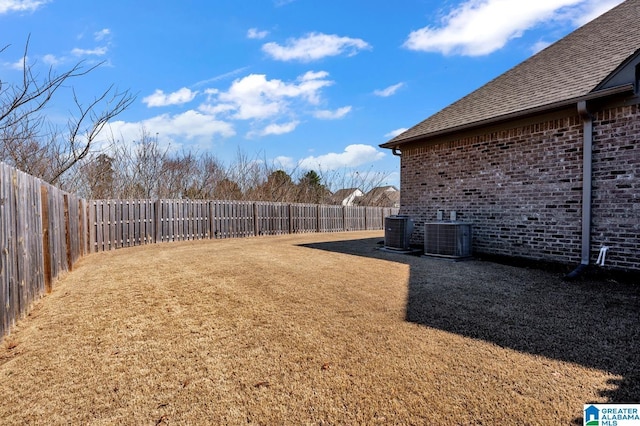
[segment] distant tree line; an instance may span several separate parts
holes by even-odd
[[[142,128],[139,140],[131,143],[113,141],[108,153],[91,154],[77,164],[73,171],[66,176],[62,186],[85,197],[95,199],[113,198],[130,199],[216,199],[320,203],[328,201],[330,194],[317,172],[309,171],[295,179],[285,171],[269,165],[266,161],[252,158],[239,151],[232,164],[225,165],[210,153],[195,154],[191,151],[175,152],[159,144],[158,139]]]
[[[44,77],[36,71],[35,64],[27,63],[29,40],[24,49],[21,82],[9,83],[0,80],[0,160],[66,190],[90,199],[154,199],[158,198],[213,199],[311,203],[333,203],[332,191],[343,188],[358,188],[364,192],[381,184],[388,176],[372,171],[352,174],[348,171],[295,170],[287,172],[276,165],[239,151],[231,164],[225,165],[210,153],[176,152],[158,143],[158,136],[141,127],[138,141],[111,140],[105,149],[98,150],[96,143],[107,123],[129,107],[136,98],[128,91],[119,91],[112,86],[88,101],[84,100],[72,89],[74,80],[88,74],[101,64],[87,67],[82,61],[60,74],[51,69]],[[71,95],[76,109],[69,117],[66,127],[62,128],[46,118],[45,108],[60,91]],[[0,53],[6,51],[6,47],[0,47]]]
[[[109,152],[93,153],[82,159],[60,180],[63,188],[91,199],[115,198],[120,199],[217,199],[331,204],[337,201],[332,198],[332,190],[348,187],[370,188],[379,184],[385,176],[372,171],[367,174],[331,171],[327,172],[299,169],[287,172],[277,165],[256,157],[252,157],[239,150],[230,164],[225,164],[209,153],[194,153],[190,151],[173,151],[168,147],[162,147],[155,136],[142,128],[138,140],[132,143],[116,141],[111,141]]]

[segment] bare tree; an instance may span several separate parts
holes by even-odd
[[[68,122],[68,132],[60,151],[60,155],[57,156],[58,160],[57,170],[50,182],[54,183],[64,173],[76,163],[88,155],[91,147],[107,123],[130,106],[134,98],[128,91],[122,92],[115,91],[111,85],[107,90],[87,104],[81,104],[74,90],[74,102],[77,109],[77,115],[71,117]],[[98,110],[101,104],[103,108]]]
[[[268,175],[265,181],[255,187],[250,189],[250,196],[253,200],[260,201],[290,202],[295,201],[295,185],[289,175],[285,171],[278,169],[268,174]]]
[[[92,161],[88,162],[86,166],[86,174],[89,179],[88,183],[89,189],[91,192],[91,198],[100,199],[113,198],[114,194],[115,172],[113,162],[114,164],[114,159],[106,154],[100,154]]]
[[[84,76],[99,67],[102,63],[87,67],[82,60],[66,71],[59,73],[50,68],[45,76],[38,75],[36,64],[28,64],[29,38],[26,41],[22,62],[22,80],[16,83],[0,82],[0,159],[42,178],[51,183],[57,183],[63,174],[88,155],[92,146],[108,121],[120,114],[133,103],[135,97],[127,91],[120,92],[111,86],[87,103],[82,102],[76,92],[72,90],[73,102],[77,111],[69,118],[66,131],[61,131],[51,124],[44,115],[43,110],[62,87],[69,86],[73,79]],[[41,166],[33,167],[29,164],[35,158],[44,159],[47,164],[45,171]],[[9,46],[5,46],[0,51],[2,54]]]
[[[117,196],[121,198],[156,198],[161,195],[160,190],[164,165],[169,157],[169,147],[164,148],[159,145],[157,136],[153,136],[145,128],[141,127],[139,140],[129,143],[124,141],[112,141],[116,166]]]
[[[21,122],[15,122],[13,125],[0,128],[0,160],[12,165],[31,175],[37,176],[49,181],[51,177],[51,164],[56,154],[53,144],[43,143],[33,131],[33,127],[27,117]]]
[[[158,198],[192,198],[193,194],[187,194],[191,186],[197,172],[197,166],[195,156],[189,152],[164,158],[161,166],[158,187]]]
[[[220,162],[213,156],[209,154],[204,154],[198,157],[190,184],[185,194],[187,198],[196,199],[210,199],[215,198],[214,195],[216,189],[225,178],[227,174]]]
[[[243,195],[242,199],[251,200],[262,200],[261,196],[256,190],[266,181],[270,171],[266,164],[266,162],[258,157],[250,158],[243,150],[238,149],[235,160],[227,169],[227,179],[239,186],[240,190]]]
[[[229,178],[225,178],[218,183],[214,190],[213,195],[213,199],[224,200],[243,200],[243,195],[242,190],[238,184]]]

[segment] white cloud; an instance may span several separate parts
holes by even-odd
[[[214,117],[190,110],[177,115],[163,114],[138,122],[112,121],[105,131],[111,134],[117,139],[129,142],[136,140],[139,136],[141,128],[147,129],[151,134],[158,134],[160,139],[167,144],[176,141],[180,143],[185,140],[195,140],[205,143],[216,137],[226,138],[234,136],[236,132],[231,124],[226,122],[217,120]]]
[[[284,110],[286,104],[285,99],[289,90],[287,85],[280,80],[267,80],[265,75],[252,74],[241,79],[234,81],[228,91],[218,94],[218,98],[226,104],[234,106],[235,114],[234,118],[241,119],[262,119],[276,115]]]
[[[50,0],[0,0],[0,14],[3,14],[13,12],[17,12],[34,11],[40,7],[48,3]]]
[[[308,71],[303,75],[298,77],[298,80],[303,81],[309,81],[321,79],[326,77],[330,74],[329,73],[325,71],[317,71],[319,72],[312,71]]]
[[[587,0],[581,9],[580,7],[575,14],[572,20],[576,27],[581,26],[594,19],[614,7],[623,2],[625,0]]]
[[[15,70],[20,70],[20,71],[24,69],[25,64],[28,64],[29,59],[28,56],[24,56],[16,61],[15,62],[6,64],[8,68]]]
[[[226,112],[230,113],[231,118],[243,120],[266,119],[289,113],[294,113],[290,107],[292,102],[304,102],[315,105],[320,102],[320,90],[324,87],[334,84],[331,80],[327,79],[329,73],[322,72],[308,72],[301,76],[295,82],[287,82],[277,79],[268,80],[265,74],[252,74],[234,81],[227,91],[210,90],[206,92],[209,96],[209,103],[201,106],[201,110],[207,111]]]
[[[394,130],[393,130],[385,134],[384,136],[388,138],[393,138],[403,133],[409,129],[407,128],[399,128]]]
[[[195,98],[197,91],[196,92],[184,87],[173,93],[166,94],[161,90],[157,89],[153,94],[146,97],[141,100],[149,107],[160,107],[172,105],[178,105],[190,102]]]
[[[501,48],[511,39],[520,37],[523,32],[543,22],[555,19],[562,13],[562,8],[579,5],[586,0],[546,0],[526,1],[500,0],[467,0],[443,18],[441,27],[428,26],[417,30],[410,33],[404,45],[407,49],[430,52],[439,52],[445,54],[458,54],[470,56],[477,56],[489,54]],[[614,1],[610,0],[606,3],[613,5]],[[588,0],[589,3],[596,3],[592,0]]]
[[[197,108],[201,113],[227,120],[249,121],[251,130],[245,135],[250,138],[272,135],[280,135],[294,131],[306,115],[321,119],[339,119],[351,112],[352,106],[344,106],[333,110],[316,107],[325,102],[322,95],[322,89],[334,84],[326,71],[307,71],[293,80],[269,79],[265,74],[251,74],[233,81],[227,89],[209,88],[202,90],[207,99]]]
[[[397,91],[405,85],[401,82],[381,90],[375,90],[374,93],[377,96],[384,97],[388,97],[394,95]]]
[[[347,115],[353,108],[350,106],[345,106],[333,111],[331,110],[318,110],[313,113],[314,117],[325,120],[329,120],[340,119]]]
[[[63,60],[59,58],[52,54],[47,54],[42,57],[43,62],[47,65],[51,66],[55,66],[63,62]]]
[[[384,157],[385,153],[379,151],[373,146],[361,144],[354,144],[346,147],[342,153],[330,153],[318,156],[310,156],[303,159],[298,162],[299,167],[305,169],[335,170],[343,168],[347,168],[356,167],[371,162],[378,161]]]
[[[106,28],[104,29],[103,29],[94,33],[94,40],[97,41],[101,41],[108,37],[111,33],[110,29]]]
[[[74,48],[71,53],[76,56],[102,56],[106,54],[109,48],[105,47],[96,47],[98,48],[90,49],[86,49]]]
[[[276,124],[274,123],[267,126],[262,130],[258,132],[249,132],[247,136],[250,138],[256,136],[279,135],[289,133],[295,130],[299,123],[299,121],[293,121],[288,123],[280,124]]]
[[[223,137],[230,137],[235,135],[235,131],[230,123],[216,120],[212,117],[193,110],[190,110],[180,114],[172,115],[164,114],[145,121],[146,127],[162,134],[180,135],[190,139],[201,137],[209,137],[213,135],[219,135]]]
[[[252,39],[264,39],[269,33],[269,32],[265,30],[261,31],[256,28],[250,28],[247,32],[247,38]]]
[[[198,107],[198,110],[204,113],[209,115],[216,116],[222,114],[229,113],[236,110],[236,106],[231,104],[203,104]]]
[[[274,165],[282,169],[289,170],[294,169],[296,165],[295,161],[292,157],[282,156],[277,156],[273,161]]]
[[[310,33],[303,37],[295,39],[288,39],[284,46],[274,42],[264,44],[261,49],[274,59],[285,61],[296,60],[304,62],[309,62],[331,56],[335,56],[343,54],[350,56],[357,54],[360,50],[371,49],[370,45],[361,39],[316,33]]]
[[[301,83],[297,86],[299,94],[297,95],[314,105],[320,103],[320,89],[331,85],[335,82],[326,79],[329,75],[329,73],[325,71],[320,71],[316,72],[312,71],[308,71],[297,79]]]

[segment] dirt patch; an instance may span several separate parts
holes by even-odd
[[[640,399],[637,374],[639,363],[638,290],[613,283],[566,284],[556,274],[477,261],[459,263],[380,252],[376,243],[383,238],[380,232],[330,233],[162,244],[87,256],[46,296],[0,345],[0,416],[4,423],[169,424],[567,424],[581,419],[583,403]]]

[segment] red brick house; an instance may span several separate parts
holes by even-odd
[[[411,215],[416,224],[411,242],[423,243],[424,223],[436,221],[437,211],[457,211],[457,220],[472,223],[473,253],[510,256],[569,264],[594,264],[602,246],[608,246],[606,265],[616,269],[639,271],[640,266],[640,0],[628,0],[592,21],[473,92],[382,145],[401,157],[401,214]]]

